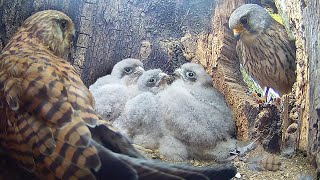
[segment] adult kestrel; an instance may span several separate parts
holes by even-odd
[[[281,95],[291,92],[292,86],[296,80],[295,69],[296,71],[296,65],[295,44],[289,38],[284,26],[273,19],[265,9],[255,4],[245,4],[236,9],[231,15],[229,21],[229,26],[238,40],[237,45],[237,53],[243,66],[250,75],[258,82],[261,87],[271,87]]]
[[[5,151],[22,166],[42,179],[177,179],[182,178],[199,179],[229,179],[235,175],[234,167],[212,168],[197,168],[163,163],[143,158],[123,136],[112,128],[106,121],[98,117],[93,109],[93,97],[74,69],[65,59],[71,38],[75,34],[74,26],[70,18],[61,12],[52,10],[47,10],[36,13],[27,19],[5,47],[0,56],[0,147]]]

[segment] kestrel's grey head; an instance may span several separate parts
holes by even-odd
[[[157,93],[163,89],[167,86],[167,81],[169,76],[165,73],[164,73],[159,69],[152,69],[154,70],[149,70],[144,72],[139,78],[137,83],[140,90],[143,91],[149,91],[153,93]]]
[[[212,86],[212,79],[209,74],[207,74],[204,68],[201,64],[191,63],[185,63],[179,68],[175,70],[175,74],[180,78],[187,84],[192,84],[190,85],[196,84],[204,86]]]
[[[136,82],[139,77],[140,76],[141,76],[144,71],[143,67],[143,63],[140,60],[131,58],[126,58],[128,59],[124,59],[117,63],[113,68],[111,75],[119,79],[120,79],[124,80],[126,84],[131,84]]]
[[[229,28],[233,31],[234,35],[237,39],[241,38],[242,39],[252,39],[256,37],[254,36],[257,36],[267,29],[274,20],[272,18],[264,8],[258,5],[254,4],[246,4],[237,8],[231,15],[229,19]]]

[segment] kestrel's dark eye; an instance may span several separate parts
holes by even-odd
[[[153,79],[152,77],[150,80],[149,78],[149,83],[154,83],[155,81],[154,77]]]
[[[194,78],[195,74],[196,73],[190,71],[186,73],[187,77],[192,78]]]
[[[126,73],[129,73],[133,70],[130,68],[126,68],[124,69]]]
[[[60,21],[60,25],[62,30],[66,30],[68,22],[66,21],[68,20],[64,20],[64,19]]]
[[[243,17],[240,19],[240,23],[243,25],[245,25],[249,22],[248,21],[247,17]]]

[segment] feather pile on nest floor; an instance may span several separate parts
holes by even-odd
[[[304,155],[305,154],[299,153],[291,158],[286,158],[279,156],[281,155],[267,153],[262,147],[263,146],[258,145],[255,149],[247,153],[245,157],[238,157],[231,161],[237,168],[240,178],[233,178],[233,180],[238,180],[236,179],[245,180],[255,180],[259,179],[264,180],[264,179],[273,180],[288,180],[286,179],[295,180],[311,180],[315,179],[316,175],[315,169]],[[168,161],[162,157],[160,157],[159,150],[154,150],[146,149],[140,146],[135,146],[139,151],[148,157],[154,159],[160,159],[164,161]],[[190,160],[182,163],[186,163],[190,164],[194,166],[209,166],[217,163],[213,161],[206,161]],[[260,171],[256,170],[252,170],[250,167],[251,164],[258,166]],[[271,170],[263,170],[263,168],[269,169]],[[267,157],[269,159],[263,159]],[[268,167],[273,166],[270,168]],[[274,160],[271,159],[274,158]]]

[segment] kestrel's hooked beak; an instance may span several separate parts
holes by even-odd
[[[245,30],[244,29],[243,27],[236,27],[231,30],[233,30],[233,34],[236,40],[239,40],[240,38],[241,33]]]

